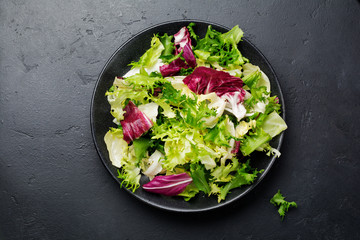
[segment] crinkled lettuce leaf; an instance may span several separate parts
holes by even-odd
[[[227,126],[228,117],[226,115],[223,120],[218,122],[218,124],[207,133],[204,138],[205,141],[209,141],[212,142],[217,145],[220,146],[230,147],[229,142],[230,136],[231,138],[231,133],[228,131]]]
[[[146,155],[148,149],[151,145],[152,143],[151,139],[146,138],[143,137],[133,140],[133,144],[135,153],[135,156],[137,164],[139,164],[141,161]]]
[[[168,62],[166,61],[174,57],[174,53],[175,49],[174,44],[172,41],[173,37],[173,35],[170,35],[170,37],[167,33],[163,34],[165,35],[159,36],[159,38],[161,42],[164,47],[164,49],[161,53],[160,57],[163,61]]]
[[[199,193],[199,189],[196,187],[194,183],[192,183],[188,185],[183,192],[177,195],[177,196],[181,196],[185,198],[184,199],[185,201],[189,201],[191,198],[195,197],[195,195]]]
[[[211,190],[209,184],[208,185],[208,180],[209,176],[207,176],[208,174],[206,171],[204,166],[200,164],[192,164],[190,167],[190,173],[193,180],[193,182],[198,189],[206,194],[210,193]]]
[[[130,190],[135,191],[140,185],[139,180],[140,182],[140,168],[136,166],[135,154],[133,146],[129,147],[127,143],[123,138],[122,129],[117,129],[111,128],[106,134],[104,138],[109,154],[109,157],[113,165],[119,168],[118,171],[118,178],[122,179],[122,183],[121,186],[124,186]]]
[[[276,111],[274,111],[268,115],[267,116],[264,120],[263,124],[262,125],[262,129],[271,136],[271,138],[275,137],[276,136],[282,132],[287,129],[287,125],[283,119],[281,117]]]
[[[231,163],[229,163],[226,165],[222,165],[218,166],[211,171],[211,175],[214,179],[215,182],[230,182],[234,176],[229,173],[236,171],[239,165],[239,163],[237,159],[233,158],[232,160],[231,158]]]
[[[220,199],[224,201],[226,196],[232,189],[240,187],[244,185],[248,185],[252,183],[257,178],[258,174],[262,172],[262,170],[260,171],[251,168],[249,164],[249,161],[245,162],[247,163],[242,163],[240,168],[237,171],[232,180],[222,187],[221,186],[220,195]]]
[[[240,149],[242,153],[244,156],[248,156],[249,155],[259,147],[264,144],[270,141],[272,137],[261,128],[257,128],[255,132],[250,132],[250,134],[245,136],[245,137],[241,142]]]
[[[154,36],[153,37],[151,41],[151,47],[141,56],[139,61],[137,62],[133,62],[130,64],[128,64],[132,66],[132,69],[137,67],[142,68],[140,67],[148,68],[154,65],[156,65],[155,64],[159,58],[162,52],[165,48],[158,37]]]
[[[225,33],[221,33],[215,30],[209,25],[205,37],[197,41],[197,44],[194,49],[195,54],[202,60],[209,63],[217,62],[221,66],[225,67],[232,64],[235,65],[242,65],[249,60],[243,57],[237,46],[237,45],[241,40],[243,33],[241,29],[237,26]]]
[[[115,129],[113,128],[107,132],[104,137],[104,141],[107,147],[108,153],[109,153],[109,157],[113,165],[119,168],[121,168],[125,159],[127,158],[128,152],[128,146],[127,142],[123,139],[123,134],[121,129]]]
[[[271,202],[274,206],[278,206],[279,207],[278,212],[280,216],[281,218],[282,216],[282,221],[284,218],[286,213],[290,207],[294,207],[297,208],[297,206],[296,202],[293,201],[291,202],[286,201],[282,194],[281,193],[279,189],[278,191],[270,200],[270,204]]]
[[[134,191],[133,192],[138,188],[140,187],[140,179],[141,177],[140,172],[140,168],[134,165],[132,161],[128,161],[127,163],[123,165],[121,169],[118,169],[118,178],[123,180],[122,181],[121,186],[123,186],[130,190]]]
[[[243,76],[245,77],[248,75],[253,73],[254,72],[260,72],[261,74],[260,78],[259,78],[255,87],[258,87],[265,86],[268,93],[269,91],[270,93],[271,89],[270,82],[267,76],[264,72],[261,71],[259,67],[250,63],[246,63],[242,66],[243,70]]]
[[[243,32],[239,27],[240,26],[236,25],[229,31],[220,35],[219,38],[220,42],[224,44],[236,45],[240,42],[242,38],[244,33]]]

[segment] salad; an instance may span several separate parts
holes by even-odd
[[[121,185],[133,191],[140,187],[149,192],[170,196],[181,196],[187,201],[200,193],[217,198],[218,202],[225,200],[227,195],[232,189],[251,184],[263,171],[251,167],[250,155],[255,151],[262,151],[269,155],[280,156],[280,152],[268,143],[288,127],[280,115],[281,106],[277,97],[271,95],[271,86],[268,78],[260,68],[252,64],[237,48],[243,36],[243,31],[237,26],[225,33],[218,32],[209,25],[205,37],[201,39],[194,31],[194,22],[181,28],[175,35],[157,34],[152,37],[149,49],[135,62],[129,63],[133,68],[123,76],[116,77],[111,87],[106,93],[115,125],[110,127],[104,138],[112,164],[118,168],[118,176],[122,181]],[[141,187],[140,180],[141,176],[147,179]]]

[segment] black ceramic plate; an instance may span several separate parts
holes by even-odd
[[[96,148],[101,159],[105,166],[116,181],[122,183],[117,177],[117,168],[112,165],[109,158],[106,146],[103,139],[110,126],[114,127],[113,118],[110,113],[110,107],[105,96],[105,92],[111,87],[115,76],[122,76],[131,68],[127,65],[133,61],[138,61],[139,57],[149,48],[152,36],[157,33],[164,34],[164,33],[175,34],[181,27],[186,26],[191,22],[197,23],[193,30],[201,37],[204,37],[208,26],[211,24],[215,30],[222,32],[228,31],[229,28],[216,24],[212,23],[194,20],[183,20],[163,23],[147,29],[134,36],[116,50],[104,67],[97,81],[93,95],[91,106],[91,126],[93,138]],[[265,169],[261,176],[250,186],[232,190],[227,196],[226,200],[218,204],[216,196],[209,197],[200,194],[188,202],[184,201],[182,197],[168,197],[146,192],[141,187],[134,192],[126,190],[131,194],[144,202],[156,207],[168,210],[182,212],[195,212],[208,210],[221,207],[241,198],[254,188],[264,177],[270,169],[275,160],[275,157],[268,157],[263,153],[253,153],[251,164],[254,168]],[[283,98],[278,80],[270,64],[259,50],[245,38],[239,45],[239,49],[243,55],[249,59],[251,63],[260,67],[262,71],[266,73],[270,80],[272,89],[272,95],[277,95],[282,105],[282,117],[284,118],[285,111]],[[271,141],[272,146],[279,149],[283,138],[283,133]],[[145,177],[141,179],[141,185],[146,181]]]

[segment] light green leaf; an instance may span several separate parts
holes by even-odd
[[[163,50],[165,49],[163,45],[158,37],[154,36],[151,41],[151,48],[149,49],[141,56],[139,61],[137,62],[133,62],[129,65],[132,65],[132,69],[138,67],[142,67],[147,68],[152,67],[156,63],[160,56]]]
[[[105,145],[106,144],[109,155],[109,157],[113,165],[119,168],[122,167],[123,163],[124,163],[124,159],[126,159],[128,154],[128,146],[127,142],[123,139],[123,135],[121,129],[119,129],[116,131],[109,130],[105,135],[104,138]]]
[[[297,209],[297,204],[294,202],[290,202],[286,201],[282,194],[281,195],[280,190],[278,190],[278,191],[273,197],[270,201],[274,206],[279,206],[278,212],[282,219],[283,220],[285,216],[285,213],[288,212],[289,207],[296,207]]]
[[[263,124],[262,125],[262,129],[272,137],[272,138],[276,136],[282,132],[283,131],[287,129],[287,125],[283,119],[281,118],[279,114],[274,111],[268,115],[264,120]]]
[[[271,136],[267,133],[261,128],[257,128],[256,132],[250,135],[246,135],[245,139],[241,142],[240,149],[243,155],[246,156],[247,156],[257,149],[257,148],[271,140]]]
[[[203,193],[208,194],[210,191],[211,190],[209,186],[205,171],[206,171],[203,165],[197,164],[192,164],[190,167],[190,173],[193,180],[193,182],[199,190],[205,192]]]

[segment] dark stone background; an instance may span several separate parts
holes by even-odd
[[[359,147],[360,141],[359,123],[360,111],[360,4],[358,0],[318,1],[186,1],[98,1],[0,0],[0,239],[360,239]],[[281,156],[263,181],[245,198],[220,210],[198,214],[177,214],[156,209],[137,200],[120,188],[103,166],[94,148],[89,123],[91,97],[97,77],[109,57],[121,44],[137,32],[155,24],[174,19],[195,19],[212,21],[229,27],[239,24],[248,39],[258,47],[268,59],[278,75],[284,94],[289,128],[286,132]],[[297,201],[299,208],[290,210],[283,222],[269,200],[279,188],[290,201]]]

